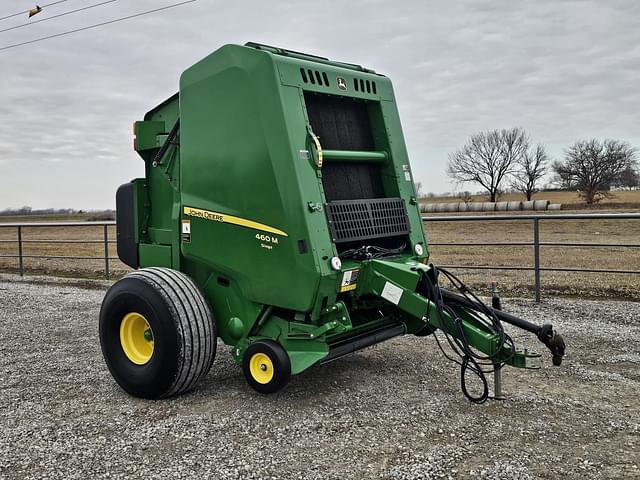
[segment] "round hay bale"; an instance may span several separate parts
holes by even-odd
[[[436,205],[435,212],[441,213],[449,211],[447,209],[448,204],[446,203],[439,203],[437,204]]]
[[[534,210],[538,211],[547,210],[547,208],[550,202],[547,200],[538,200],[534,201]]]
[[[532,200],[528,201],[526,201],[522,202],[522,210],[527,210],[525,211],[533,210],[534,208],[534,203],[536,203]]]
[[[507,210],[510,211],[518,211],[522,210],[522,202],[520,201],[509,201],[507,206]]]
[[[446,204],[447,212],[458,212],[459,210],[459,203],[455,202],[457,203],[450,203]]]
[[[503,201],[501,202],[496,202],[495,205],[495,210],[498,211],[507,211],[509,202]]]
[[[468,210],[468,204],[463,202],[462,202],[458,204],[458,212],[467,212]]]
[[[480,212],[482,211],[483,203],[479,202],[473,202],[468,204],[468,211],[475,212]]]
[[[495,202],[483,202],[482,205],[482,210],[480,211],[486,212],[495,211],[495,206],[496,206]]]
[[[562,208],[562,204],[549,204],[547,208],[549,210],[561,210]]]
[[[431,203],[427,203],[425,204],[421,204],[420,207],[420,211],[423,213],[433,213],[435,210],[435,206],[436,204]]]

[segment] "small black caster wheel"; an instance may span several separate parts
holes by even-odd
[[[246,379],[250,386],[259,393],[267,394],[276,392],[283,388],[288,382],[291,374],[291,365],[289,357],[285,350],[276,342],[272,340],[261,340],[253,343],[248,347],[244,354],[243,361],[243,372]]]

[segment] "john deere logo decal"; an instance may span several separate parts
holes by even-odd
[[[338,88],[345,91],[347,90],[347,85],[345,79],[342,77],[337,77],[336,80]]]

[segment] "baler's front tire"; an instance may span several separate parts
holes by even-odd
[[[291,365],[289,357],[285,350],[276,342],[271,340],[261,340],[253,343],[246,350],[243,357],[243,372],[247,381],[252,388],[260,393],[266,394],[273,393],[281,389],[288,383],[291,372]]]
[[[103,355],[108,368],[116,381],[125,391],[134,396],[153,399],[178,395],[190,390],[209,370],[214,360],[216,348],[216,332],[213,318],[206,301],[196,284],[186,274],[166,268],[146,268],[129,273],[111,287],[104,298],[100,312],[99,333]]]

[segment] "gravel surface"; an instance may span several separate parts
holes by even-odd
[[[246,385],[241,373],[222,344],[211,372],[194,392],[172,400],[148,401],[128,397],[113,381],[102,360],[97,334],[98,310],[107,284],[103,282],[63,282],[33,279],[26,283],[11,275],[0,276],[0,478],[142,478],[407,479],[472,478],[477,479],[640,478],[640,303],[571,300],[546,300],[539,306],[527,300],[505,300],[506,310],[534,321],[551,321],[566,338],[568,354],[561,368],[552,367],[549,355],[543,355],[541,371],[503,370],[505,400],[472,405],[460,393],[457,367],[445,361],[431,338],[401,337],[294,377],[286,389],[275,396],[259,396]],[[540,350],[534,338],[512,332],[522,346]]]

